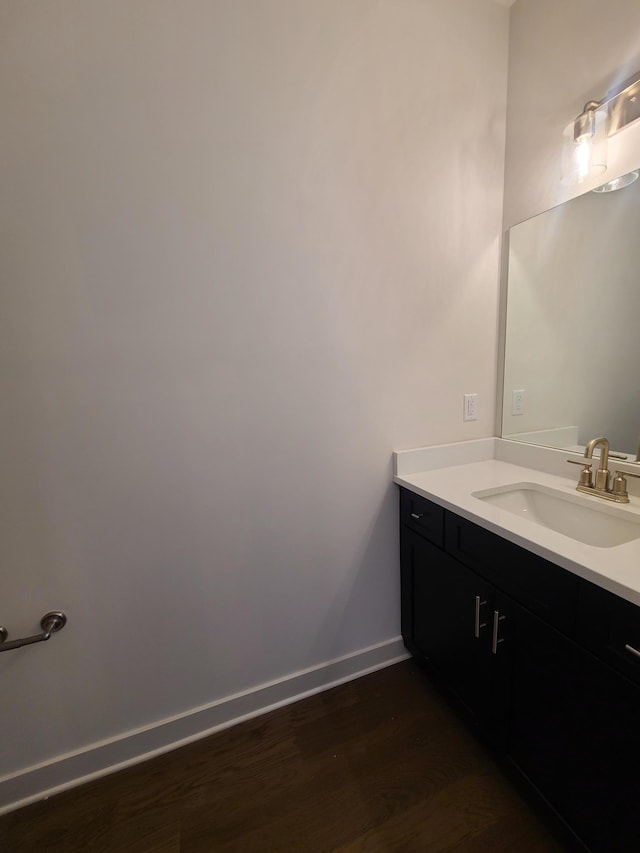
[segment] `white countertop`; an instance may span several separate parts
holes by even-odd
[[[584,501],[593,510],[595,502],[603,504],[599,509],[609,513],[619,511],[617,506],[596,497],[578,494],[575,489],[577,477],[563,476],[496,458],[502,456],[512,459],[520,454],[514,443],[498,439],[476,441],[396,453],[394,482],[414,492],[532,552],[640,606],[640,539],[611,547],[599,547],[585,544],[520,516],[474,497],[472,493],[516,483],[533,483],[548,487]],[[553,469],[566,462],[567,454],[542,458],[541,467]],[[624,505],[623,513],[636,515],[640,521],[640,498],[632,495],[630,504]],[[523,445],[522,455],[530,465],[532,459],[531,452]]]

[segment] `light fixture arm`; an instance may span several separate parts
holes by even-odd
[[[640,118],[640,70],[608,92],[601,101],[591,100],[586,103],[581,114],[568,124],[564,131],[564,141],[562,155],[562,182],[569,185],[582,183],[606,171],[607,165],[607,139]]]
[[[577,116],[574,122],[574,135],[573,133],[574,142],[591,139],[595,133],[595,126],[596,122],[595,115],[596,111],[601,106],[600,102],[594,101],[588,101],[585,105],[581,114]]]
[[[602,100],[598,101],[591,100],[586,103],[582,112],[574,121],[574,141],[591,138],[595,131],[595,111],[600,110],[606,110],[607,116],[607,135],[611,136],[618,132],[632,122],[640,118],[640,70],[620,84],[610,90]]]

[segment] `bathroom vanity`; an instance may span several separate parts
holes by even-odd
[[[574,504],[574,484],[567,478],[496,459],[509,443],[494,440],[494,457],[474,462],[460,461],[423,471],[404,472],[397,459],[396,481],[400,487],[401,591],[402,634],[407,649],[423,662],[463,707],[472,726],[505,757],[518,774],[540,795],[587,849],[596,853],[628,853],[640,849],[640,550],[640,537],[608,545],[586,544],[529,519],[482,499],[479,495],[507,490],[505,483],[552,490]],[[640,522],[640,498],[633,498],[628,523]],[[600,512],[592,497],[584,497],[577,511]],[[615,508],[607,510],[613,523],[618,519]],[[561,462],[557,456],[546,468]]]

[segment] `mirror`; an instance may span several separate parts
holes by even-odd
[[[588,192],[510,229],[506,326],[502,434],[505,438],[578,450],[592,438],[603,435],[610,439],[611,448],[635,461],[640,433],[640,179],[616,192]]]

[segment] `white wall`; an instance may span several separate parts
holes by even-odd
[[[48,644],[2,655],[0,778],[175,715],[397,637],[399,629],[396,493],[390,482],[392,449],[491,435],[494,424],[498,250],[501,218],[508,10],[485,0],[321,0],[220,0],[216,3],[112,0],[4,0],[0,5],[0,113],[3,117],[0,274],[2,282],[0,388],[3,404],[0,618],[14,637],[35,631],[41,614],[53,607],[67,611],[70,624]],[[480,394],[479,421],[462,424],[462,394]],[[26,777],[21,796],[45,783]]]
[[[563,186],[560,182],[560,161],[563,129],[583,108],[585,101],[602,98],[615,83],[625,79],[640,68],[640,4],[635,0],[530,0],[516,0],[510,14],[510,33],[504,221],[507,228],[601,183],[606,178],[625,173],[638,165],[640,148],[640,122],[627,128],[609,140],[609,167],[607,173],[583,184],[581,188]]]
[[[640,164],[640,121],[609,139],[609,164],[607,172],[578,187],[565,187],[559,182],[563,128],[581,111],[586,101],[603,97],[610,88],[640,69],[640,4],[635,0],[552,0],[516,0],[510,15],[506,166],[505,171],[504,230],[602,183],[606,179],[631,171]],[[602,373],[594,375],[594,364],[579,364],[574,374],[572,362],[581,361],[582,353],[573,350],[555,359],[558,375],[565,379],[564,389],[556,385],[557,411],[561,422],[579,423],[595,416],[593,408],[618,413],[617,423],[609,420],[605,431],[618,433],[618,423],[625,424],[619,435],[627,450],[634,450],[633,423],[638,407],[637,384],[619,371],[603,380]],[[607,329],[626,315],[613,311],[609,275],[601,274],[600,284]],[[566,312],[567,307],[558,296],[555,321],[566,324],[567,334],[577,325],[579,314]],[[621,326],[617,347],[626,349],[638,339],[634,327]],[[572,398],[581,395],[586,408],[574,415]],[[611,347],[610,338],[605,341],[593,341],[593,347],[606,353]],[[531,315],[528,331],[535,333],[538,328]],[[628,363],[637,362],[637,356],[629,354]],[[553,361],[548,351],[544,357],[549,364]],[[633,321],[633,309],[627,315]]]

